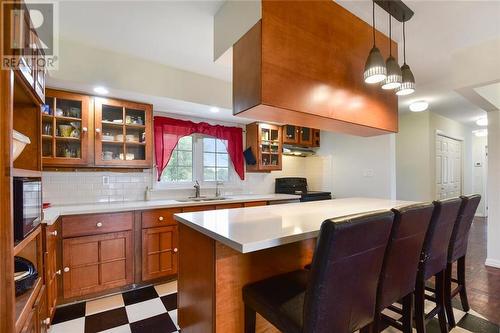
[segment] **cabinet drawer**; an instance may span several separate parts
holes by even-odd
[[[182,212],[198,212],[203,211],[214,210],[217,208],[213,205],[206,205],[204,206],[197,206],[183,207]]]
[[[241,203],[232,203],[228,204],[220,204],[215,206],[216,210],[227,209],[238,208],[242,208],[243,206],[243,204]]]
[[[122,213],[98,214],[73,216],[67,216],[62,218],[62,233],[64,238],[98,234],[120,231],[131,230],[133,225],[133,213],[129,212]]]
[[[267,205],[267,202],[265,201],[255,201],[253,202],[248,202],[244,203],[244,207],[252,207],[263,206]]]
[[[142,212],[142,228],[159,227],[165,225],[169,225],[176,224],[173,215],[177,213],[181,213],[183,211],[179,208],[173,208],[169,209],[161,209],[146,211]]]

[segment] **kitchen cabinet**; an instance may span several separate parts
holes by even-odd
[[[57,257],[60,234],[59,228],[60,222],[58,221],[52,225],[45,227],[44,257],[44,274],[46,290],[47,306],[47,315],[49,324],[54,315],[58,296],[58,286],[59,278],[62,274],[62,270],[58,261],[58,257]]]
[[[85,166],[92,162],[91,144],[93,136],[89,129],[91,101],[89,96],[78,94],[48,89],[46,95],[46,101],[42,109],[42,162],[44,166]]]
[[[64,298],[71,298],[104,291],[108,289],[124,286],[133,283],[133,272],[132,231],[124,231],[95,235],[63,239],[63,290]]]
[[[306,147],[319,147],[319,136],[320,130],[310,128],[291,125],[283,125],[283,144],[296,145]]]
[[[13,21],[11,38],[19,60],[17,63],[17,72],[25,82],[27,87],[31,90],[32,95],[36,97],[39,101],[44,102],[45,92],[45,79],[46,73],[45,69],[42,65],[45,63],[44,59],[45,55],[43,49],[42,44],[31,22],[30,16],[20,14],[27,11],[26,5],[22,2],[13,5],[20,7],[21,11],[13,11],[12,17]]]
[[[177,213],[181,213],[183,209],[179,208],[167,208],[165,209],[158,209],[154,210],[144,211],[141,214],[142,228],[158,227],[162,226],[171,225],[177,225],[173,215]]]
[[[167,276],[177,274],[178,238],[177,226],[171,226],[148,228],[142,230],[142,280],[144,281]]]
[[[50,322],[50,318],[48,316],[47,305],[47,301],[46,288],[47,287],[43,286],[34,304],[35,315],[36,321],[36,333],[44,333],[48,332],[48,327]]]
[[[111,99],[99,98],[95,98],[94,109],[95,107],[95,139],[94,143],[95,147],[95,165],[100,166],[115,166],[142,167],[146,168],[151,167],[152,161],[152,109],[151,105]]]
[[[67,167],[148,168],[152,166],[153,143],[152,134],[152,105],[120,100],[89,96],[84,94],[47,89],[46,102],[42,108],[42,154],[44,167]]]
[[[268,172],[282,169],[282,130],[281,126],[263,123],[253,123],[246,126],[246,142],[247,148],[250,147],[256,159],[256,164],[252,165],[247,165],[246,172]]]
[[[216,211],[217,210],[226,209],[238,208],[242,208],[243,207],[243,203],[231,203],[227,204],[219,204],[215,206]]]

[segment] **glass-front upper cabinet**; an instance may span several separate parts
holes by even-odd
[[[95,146],[95,165],[123,167],[151,167],[152,159],[152,106],[148,104],[143,104],[119,100],[96,97],[94,100],[94,114],[95,118],[94,122]]]
[[[299,141],[299,135],[300,127],[292,125],[284,125],[283,130],[283,143],[286,144],[297,144]]]
[[[262,123],[259,123],[258,129],[260,142],[259,147],[260,147],[259,156],[259,164],[261,169],[266,170],[281,170],[281,161],[282,145],[281,130],[280,126]]]
[[[85,95],[47,89],[45,102],[42,106],[42,157],[44,166],[86,166],[89,162],[89,148],[92,138],[89,129],[90,97]]]

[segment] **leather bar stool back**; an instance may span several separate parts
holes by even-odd
[[[383,212],[339,220],[327,221],[323,223],[311,266],[309,284],[305,295],[304,310],[304,332],[353,332],[367,325],[372,321],[375,308],[376,292],[384,255],[393,222],[393,212]]]
[[[466,312],[470,310],[466,291],[465,274],[465,260],[470,228],[476,211],[481,199],[480,195],[461,196],[462,202],[457,219],[454,226],[448,250],[448,262],[445,277],[445,297],[446,313],[450,327],[456,326],[452,305],[452,298],[459,294],[463,308]],[[459,286],[452,290],[452,265],[457,261],[457,279],[453,279]]]
[[[415,291],[415,323],[418,333],[426,333],[425,323],[437,314],[439,321],[441,333],[448,332],[445,310],[444,294],[445,272],[447,264],[448,254],[448,247],[455,222],[458,216],[462,200],[457,198],[438,201],[433,201],[435,206],[429,227],[425,238],[418,270]],[[426,315],[425,310],[425,282],[433,276],[435,277],[435,297],[436,307]]]
[[[395,216],[390,238],[386,250],[377,293],[377,301],[375,317],[374,321],[370,330],[364,330],[364,332],[379,332],[382,328],[381,321],[382,311],[396,302],[403,299],[402,324],[391,320],[391,318],[384,316],[385,320],[406,332],[411,332],[413,294],[415,287],[416,275],[421,252],[425,236],[430,223],[434,207],[432,203],[407,206],[399,209],[393,209]]]

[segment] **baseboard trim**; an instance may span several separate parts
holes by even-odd
[[[500,268],[500,260],[493,259],[487,258],[485,262],[485,265],[490,267],[499,268]]]

